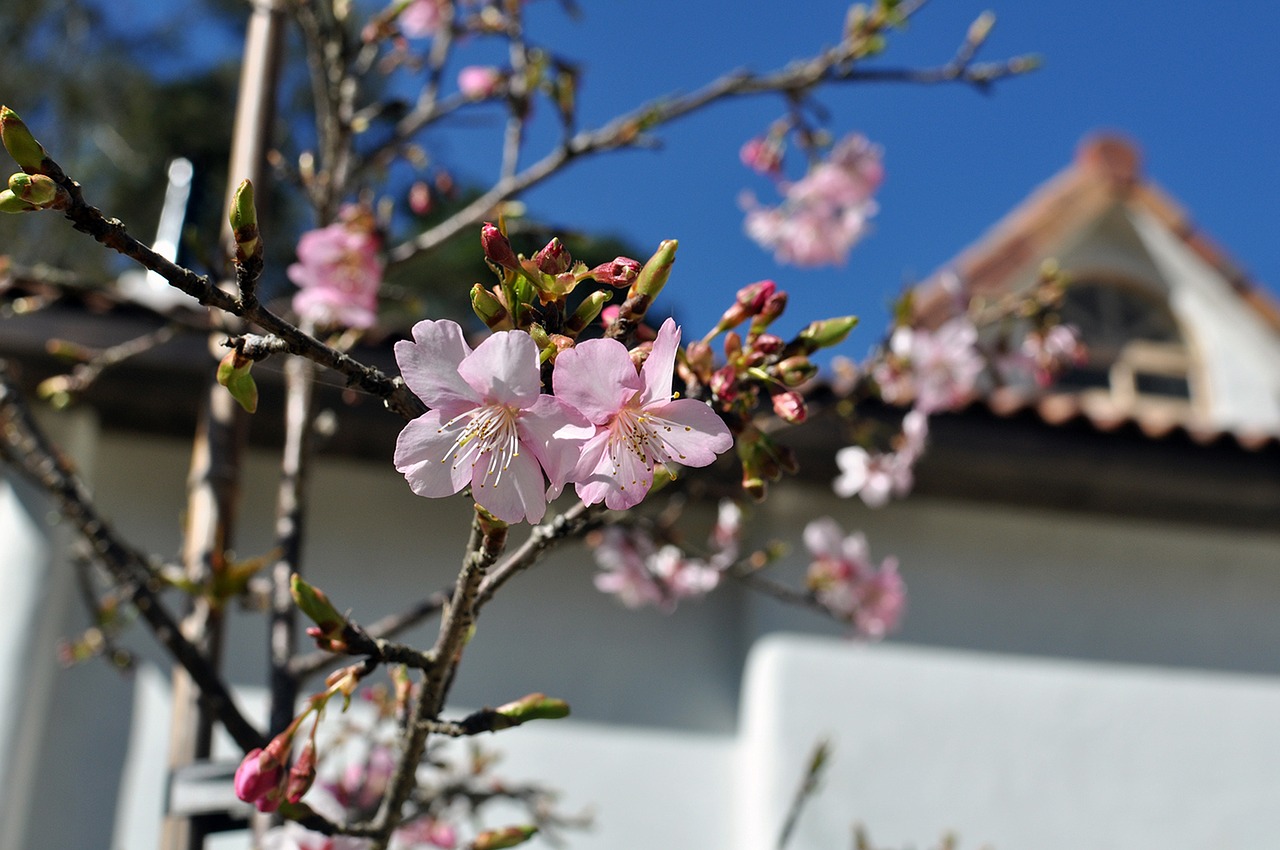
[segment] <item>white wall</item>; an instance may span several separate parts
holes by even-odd
[[[794,484],[775,488],[770,502],[748,522],[756,543],[778,536],[794,548],[780,569],[798,575],[805,563],[799,536],[805,522],[826,512],[867,531],[874,556],[897,555],[912,598],[901,642],[992,652],[1279,673],[1280,537],[916,498],[878,511]],[[607,775],[626,776],[637,751],[654,754],[654,768],[636,772],[636,788],[620,795],[643,800],[679,741],[689,742],[690,758],[710,759],[703,768],[680,769],[699,783],[690,793],[706,795],[721,753],[736,734],[744,660],[758,636],[783,629],[839,634],[840,628],[732,588],[666,618],[652,611],[628,612],[594,591],[583,554],[575,550],[549,559],[518,579],[484,614],[454,694],[461,705],[494,704],[537,689],[569,700],[592,742],[604,722],[629,730],[613,750],[601,744],[588,780],[575,779],[576,756],[548,774],[548,781],[589,792],[572,802],[589,805],[591,789]],[[359,619],[371,619],[404,601],[407,592],[430,593],[451,580],[465,538],[469,511],[464,499],[424,500],[413,496],[390,465],[325,461],[313,479],[317,493],[342,494],[342,503],[318,496],[308,535],[309,574]],[[58,675],[33,814],[40,829],[28,846],[107,848],[129,728],[130,682],[93,663]],[[162,553],[176,553],[188,447],[180,441],[127,439],[108,433],[101,442],[95,476],[107,512],[127,536]],[[240,553],[251,556],[268,548],[275,475],[268,458],[255,454],[246,477]],[[264,629],[255,622],[232,637],[227,650],[237,684],[262,684]],[[551,731],[527,765],[553,767],[549,754],[571,746]],[[934,839],[934,826],[967,826],[922,818],[909,837],[920,845]],[[838,690],[826,697],[837,716],[845,713],[854,694]],[[793,783],[797,772],[778,754],[777,782]],[[851,658],[896,658],[880,648],[853,648]],[[917,692],[885,688],[883,699],[915,702]],[[788,758],[803,758],[813,729],[803,727],[804,740]],[[623,848],[625,844],[582,842],[573,846]],[[132,643],[145,648],[149,641],[140,629]],[[797,711],[810,699],[796,691]],[[840,818],[860,814],[842,804]],[[427,628],[411,638],[426,643]],[[838,684],[842,673],[820,676]]]

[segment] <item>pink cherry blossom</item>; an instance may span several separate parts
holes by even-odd
[[[839,495],[847,498],[858,494],[869,507],[878,508],[887,503],[890,497],[904,498],[910,491],[914,482],[914,466],[923,453],[928,432],[927,417],[918,410],[912,410],[904,417],[895,452],[872,453],[860,446],[849,446],[837,452],[836,461],[841,473],[833,483],[833,489]]]
[[[744,143],[740,150],[740,159],[744,165],[759,174],[766,175],[774,175],[780,170],[782,162],[782,147],[779,140],[771,137],[755,137]]]
[[[805,543],[813,559],[808,572],[807,582],[816,599],[835,614],[848,620],[862,636],[877,640],[897,628],[905,611],[906,595],[905,586],[897,571],[896,558],[886,558],[877,570],[870,558],[865,536],[859,532],[846,536],[838,524],[828,516],[808,523],[804,531]]]
[[[1074,326],[1059,324],[1042,331],[1035,330],[1025,336],[1018,348],[997,359],[997,368],[1005,381],[1014,381],[1029,375],[1040,387],[1048,387],[1065,368],[1081,365],[1087,358],[1087,353]]]
[[[443,12],[441,6],[441,0],[412,0],[403,10],[396,19],[402,34],[410,38],[423,38],[433,36],[439,29],[443,21]]]
[[[885,401],[895,404],[913,402],[915,409],[927,414],[956,408],[968,400],[986,363],[977,348],[977,329],[967,317],[960,316],[949,320],[933,331],[905,326],[898,327],[891,336],[888,355],[873,367],[873,373]]]
[[[850,446],[837,451],[836,459],[841,475],[833,482],[833,489],[839,495],[847,498],[858,494],[869,507],[878,508],[886,504],[891,496],[900,498],[908,494],[913,484],[913,458],[895,452],[873,453],[860,446]]]
[[[629,608],[653,606],[667,613],[673,612],[680,600],[701,597],[718,585],[721,577],[721,570],[698,559],[690,558],[676,546],[669,544],[657,547],[651,536],[641,529],[610,526],[599,534],[593,553],[601,570],[593,580],[599,591],[615,596]]]
[[[358,224],[339,222],[303,234],[296,249],[299,262],[287,267],[288,278],[300,288],[293,298],[293,308],[300,317],[320,326],[335,325],[359,329],[371,327],[376,321],[378,291],[383,277],[383,265],[379,255],[379,240],[376,234]]]
[[[539,521],[545,513],[546,501],[559,493],[573,469],[583,443],[593,432],[581,415],[558,398],[541,394],[537,346],[526,332],[510,331],[494,333],[472,351],[464,340],[460,326],[453,322],[424,320],[413,327],[414,342],[400,341],[395,346],[396,357],[406,384],[431,410],[409,423],[399,435],[395,453],[396,468],[404,474],[414,492],[425,497],[445,497],[470,486],[476,503],[504,522]],[[551,484],[549,489],[543,485],[544,470]]]
[[[495,67],[473,65],[462,68],[459,72],[457,79],[458,88],[463,95],[473,100],[482,100],[493,96],[500,88],[504,78],[501,70]]]
[[[571,474],[578,496],[589,505],[603,501],[610,510],[628,509],[643,500],[651,486],[656,465],[676,463],[693,467],[705,466],[733,445],[733,437],[720,417],[704,403],[693,399],[672,399],[672,381],[681,332],[670,318],[660,328],[649,355],[638,375],[626,347],[612,339],[587,340],[559,354],[554,375],[555,395],[581,412],[596,427]]]
[[[777,261],[802,266],[833,265],[844,263],[852,247],[866,232],[869,220],[878,210],[872,197],[884,177],[880,149],[861,135],[851,135],[836,144],[826,159],[813,167],[807,175],[797,182],[779,184],[784,200],[776,207],[761,206],[749,192],[740,200],[745,212],[744,228],[748,236],[763,247],[773,250]]]

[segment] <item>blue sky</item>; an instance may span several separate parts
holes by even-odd
[[[1082,135],[1102,129],[1124,132],[1143,147],[1147,172],[1190,209],[1192,217],[1260,281],[1280,284],[1280,155],[1280,60],[1280,10],[1265,1],[1211,4],[1155,0],[1042,0],[1036,2],[932,0],[875,64],[929,66],[947,61],[975,16],[989,8],[999,19],[981,60],[1035,52],[1046,59],[1043,69],[984,94],[959,86],[858,85],[829,88],[819,94],[837,134],[861,131],[884,147],[887,174],[874,230],[840,269],[807,270],[780,266],[743,236],[737,196],[746,187],[768,196],[768,187],[738,164],[737,149],[784,111],[777,98],[753,98],[722,105],[661,130],[662,150],[613,153],[577,164],[526,196],[538,216],[566,226],[614,232],[644,247],[678,237],[681,247],[667,302],[699,336],[743,284],[771,276],[792,295],[786,331],[820,315],[857,313],[865,320],[846,350],[857,357],[876,341],[886,322],[885,306],[902,287],[941,266],[1043,181],[1068,164]],[[584,66],[583,123],[590,126],[661,94],[691,89],[733,67],[769,70],[837,40],[847,4],[841,0],[746,4],[738,0],[581,0],[585,19],[570,22],[552,0],[530,4],[530,32]],[[469,178],[489,180],[496,171],[495,121],[480,120],[427,137],[435,155]],[[458,65],[495,59],[482,44],[460,51]]]

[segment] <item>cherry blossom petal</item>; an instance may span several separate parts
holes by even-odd
[[[484,457],[473,467],[472,482],[472,494],[476,502],[500,520],[509,523],[516,523],[526,519],[533,524],[540,521],[545,514],[546,505],[542,473],[536,459],[529,454],[521,453],[511,457],[498,475],[488,475]]]
[[[458,371],[459,366],[471,351],[464,340],[461,327],[455,322],[447,320],[422,320],[413,327],[414,342],[402,341],[396,343],[394,349],[397,362],[407,386],[430,408],[441,408],[451,418],[463,409],[473,406],[481,400],[475,390],[464,381]]]
[[[803,536],[806,547],[815,558],[836,558],[840,557],[844,536],[843,528],[831,517],[822,517],[808,523],[804,529]]]
[[[686,466],[699,467],[711,464],[717,456],[732,447],[733,438],[723,420],[706,404],[695,399],[681,399],[648,407],[644,411],[647,416],[670,423],[662,425],[657,435],[670,453],[670,459]]]
[[[681,333],[673,318],[667,318],[661,326],[654,341],[649,355],[642,366],[640,374],[643,382],[643,389],[639,399],[641,405],[659,404],[669,401],[672,396],[672,382]]]
[[[528,334],[520,331],[506,331],[495,333],[483,341],[457,368],[458,374],[482,399],[523,408],[531,405],[538,399],[540,384],[537,346]]]
[[[585,443],[595,432],[594,427],[573,407],[557,398],[543,395],[521,415],[518,426],[521,441],[535,456],[545,471],[550,483],[546,498],[554,499],[561,491],[573,472]]]
[[[459,470],[449,460],[459,433],[463,430],[461,425],[445,430],[442,426],[442,414],[438,411],[431,411],[408,423],[398,436],[394,456],[395,468],[405,476],[412,490],[418,495],[431,498],[448,496],[458,492],[470,482],[471,469]]]
[[[584,341],[558,355],[553,380],[556,396],[573,406],[594,424],[603,425],[643,387],[643,383],[623,345],[615,340],[600,339]]]

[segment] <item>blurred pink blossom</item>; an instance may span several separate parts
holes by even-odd
[[[815,165],[805,177],[794,183],[781,183],[782,203],[775,207],[761,206],[750,192],[742,196],[741,203],[746,213],[744,228],[748,236],[762,246],[773,251],[778,262],[804,266],[843,264],[853,246],[866,232],[868,220],[876,213],[877,207],[872,197],[882,182],[884,174],[880,148],[860,135],[849,135],[836,144],[825,160]]]
[[[443,13],[440,0],[412,0],[399,15],[396,19],[402,34],[410,38],[423,38],[433,36],[439,29],[443,21]]]
[[[287,267],[288,278],[299,288],[293,299],[293,308],[301,318],[319,326],[336,325],[359,329],[371,327],[376,321],[378,291],[383,277],[383,265],[379,255],[380,243],[377,234],[357,220],[340,222],[302,234],[296,250],[299,262]]]
[[[460,91],[463,95],[473,100],[483,100],[491,97],[499,91],[504,79],[503,73],[498,68],[491,66],[470,65],[463,68],[458,73],[457,84]]]
[[[813,560],[809,568],[807,582],[816,599],[837,615],[851,622],[860,635],[873,639],[881,638],[898,627],[905,609],[906,597],[905,586],[897,571],[897,559],[887,557],[877,569],[870,558],[865,536],[859,532],[846,536],[838,524],[828,516],[808,523],[804,531],[804,540]]]
[[[718,586],[721,571],[697,559],[689,558],[678,547],[669,544],[658,548],[649,534],[639,529],[611,526],[602,531],[592,553],[602,570],[595,576],[594,583],[599,591],[616,596],[626,607],[637,608],[652,605],[667,613],[674,611],[680,599],[698,598]]]
[[[1007,353],[998,360],[997,366],[1004,381],[1015,380],[1021,376],[1028,375],[1041,387],[1048,387],[1064,369],[1082,364],[1087,359],[1087,352],[1075,328],[1069,325],[1058,324],[1044,331],[1033,331],[1026,336],[1016,350]]]
[[[923,453],[928,431],[927,417],[920,410],[912,410],[903,419],[901,432],[896,441],[898,447],[892,452],[873,453],[860,446],[849,446],[837,452],[836,461],[841,473],[833,483],[833,489],[839,495],[847,498],[858,494],[869,507],[878,508],[886,504],[890,497],[904,498],[910,491],[914,482],[914,466]]]
[[[775,175],[780,171],[782,160],[782,147],[779,141],[769,136],[751,138],[740,148],[740,160],[747,167],[759,174],[766,175]]]
[[[873,372],[883,399],[892,404],[913,403],[915,408],[925,414],[954,409],[968,400],[984,367],[984,360],[977,348],[977,328],[964,316],[951,319],[933,331],[905,326],[895,329],[890,339],[888,355],[873,366]]]

